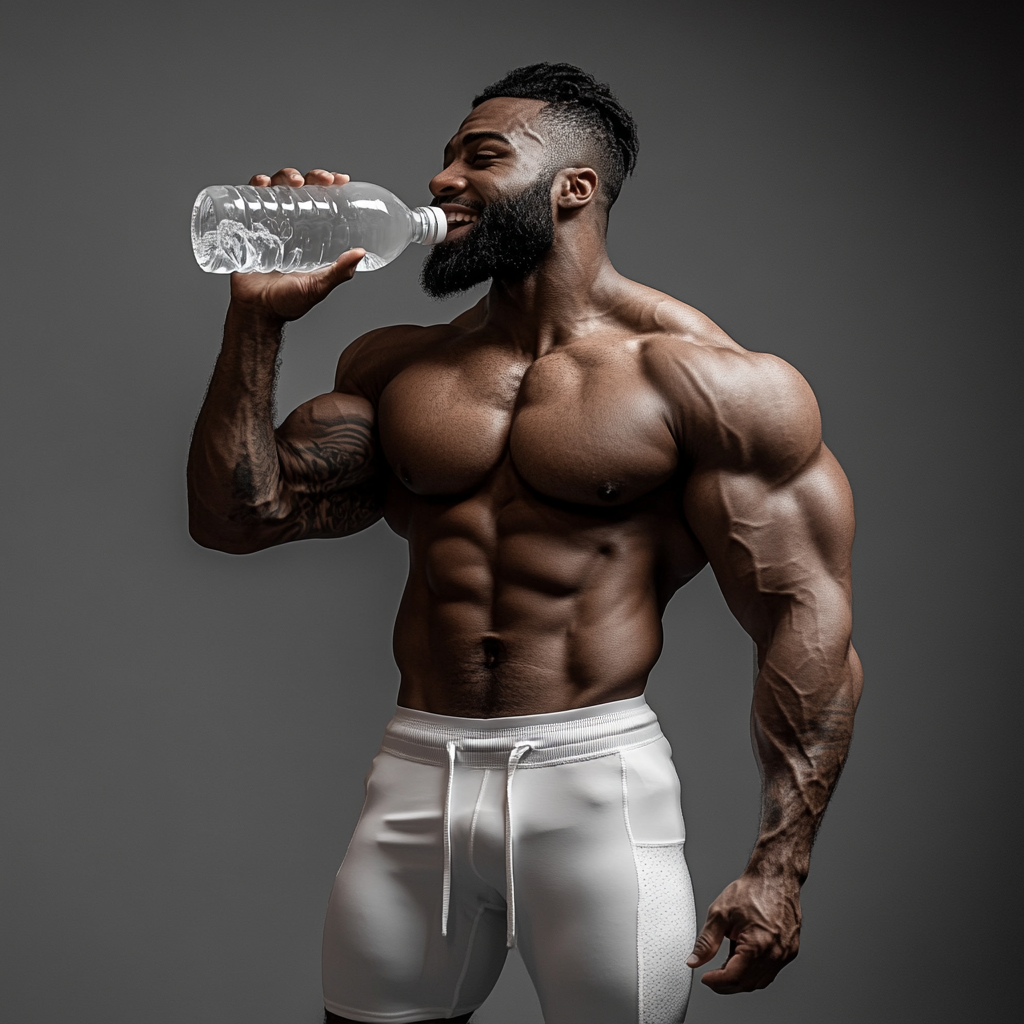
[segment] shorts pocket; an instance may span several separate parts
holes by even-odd
[[[685,841],[685,830],[680,805],[680,788],[677,774],[671,758],[671,748],[666,738],[662,737],[641,747],[620,752],[623,775],[623,791],[625,807],[631,838],[634,843],[655,843],[676,844]]]

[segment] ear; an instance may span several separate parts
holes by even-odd
[[[577,209],[588,205],[595,197],[599,183],[598,175],[592,168],[566,168],[560,172],[556,181],[556,202],[558,207],[565,209]]]

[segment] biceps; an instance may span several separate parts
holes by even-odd
[[[295,410],[279,427],[276,434],[282,477],[292,491],[300,493],[322,493],[352,486],[367,480],[374,475],[373,409],[369,402],[359,397],[332,393],[314,399]]]
[[[770,636],[781,617],[815,618],[823,628],[845,632],[849,618],[850,558],[854,525],[852,499],[845,476],[830,453],[823,448],[818,458],[783,484],[771,484],[755,474],[711,470],[694,472],[684,495],[684,510],[690,525],[706,551],[730,608],[754,639]]]

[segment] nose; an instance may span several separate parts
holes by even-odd
[[[467,188],[468,182],[464,175],[458,172],[455,164],[451,164],[432,178],[429,187],[432,194],[435,198],[440,198],[461,195]]]

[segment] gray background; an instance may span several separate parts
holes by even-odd
[[[389,635],[406,564],[402,544],[381,525],[354,539],[293,546],[239,559],[199,549],[186,536],[183,472],[188,437],[218,346],[227,281],[198,272],[185,235],[192,198],[201,187],[288,165],[338,168],[418,202],[474,92],[520,62],[569,59],[610,82],[641,124],[641,162],[612,216],[611,253],[620,271],[697,305],[749,348],[777,352],[807,375],[821,402],[827,440],[847,470],[858,500],[856,641],[869,675],[853,755],[819,842],[805,897],[804,952],[766,993],[721,998],[696,985],[691,1022],[1006,1021],[1020,932],[1010,902],[1019,862],[1015,758],[1021,711],[1016,635],[1020,436],[1015,415],[1020,333],[1009,309],[1019,245],[1011,146],[1010,24],[984,6],[937,16],[922,4],[548,3],[515,4],[30,5],[5,22],[2,101],[5,115],[3,469],[2,931],[0,1017],[12,1021],[311,1024],[319,1019],[319,939],[324,904],[360,803],[362,778],[397,692]],[[669,606],[666,649],[648,691],[677,752],[699,911],[742,869],[756,828],[757,778],[747,739],[751,651],[706,572]],[[349,285],[289,332],[279,397],[282,412],[329,387],[339,348],[373,325],[450,319],[466,300],[435,305],[417,290],[419,251]],[[539,1019],[517,966],[479,1016],[488,1024]]]

